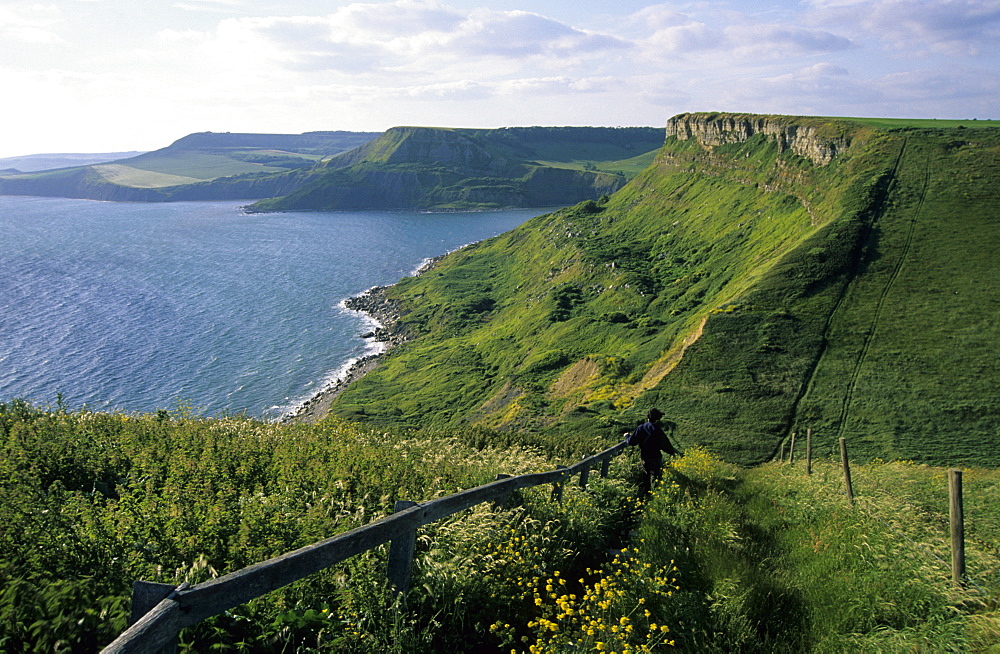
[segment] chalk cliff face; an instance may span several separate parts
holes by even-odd
[[[703,113],[688,113],[675,116],[669,120],[666,127],[666,138],[675,137],[680,140],[696,139],[703,147],[710,149],[722,145],[745,142],[759,133],[776,142],[780,151],[789,150],[812,161],[816,166],[830,163],[837,154],[847,149],[852,144],[849,135],[838,133],[826,134],[823,123],[815,123],[816,119],[803,120],[791,117]]]

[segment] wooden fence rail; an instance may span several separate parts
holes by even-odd
[[[175,587],[137,581],[133,604],[141,597],[150,610],[140,613],[133,607],[133,624],[101,652],[108,654],[156,652],[173,644],[181,630],[392,540],[395,560],[389,567],[392,582],[400,589],[408,584],[409,562],[398,563],[405,556],[412,558],[412,539],[419,527],[488,501],[502,501],[514,491],[544,484],[554,484],[554,495],[560,497],[563,484],[574,475],[581,474],[581,485],[585,485],[590,468],[601,462],[601,477],[606,476],[610,460],[626,448],[624,441],[572,466],[551,471],[504,478],[487,484],[423,503],[399,502],[395,513],[372,523],[197,585]]]

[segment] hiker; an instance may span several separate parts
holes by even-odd
[[[647,415],[647,420],[630,433],[625,434],[628,445],[639,446],[643,469],[640,487],[642,495],[648,495],[651,491],[654,482],[660,479],[663,460],[662,451],[671,456],[681,454],[670,441],[660,423],[663,413],[656,408],[651,408]],[[668,420],[664,425],[672,433],[676,428],[676,424]]]

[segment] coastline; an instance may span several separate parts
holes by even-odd
[[[351,363],[345,371],[310,398],[294,411],[282,417],[279,421],[283,423],[314,423],[326,416],[334,399],[338,396],[352,383],[360,379],[377,367],[388,350],[406,340],[402,335],[396,332],[395,327],[400,317],[398,305],[386,297],[386,292],[391,286],[375,286],[358,295],[346,299],[341,303],[344,308],[366,314],[372,318],[376,324],[373,330],[361,335],[362,339],[369,339],[375,343],[381,344],[381,348],[374,353],[362,357]]]
[[[344,308],[368,315],[376,324],[375,328],[360,337],[382,345],[377,352],[362,357],[349,364],[346,370],[296,409],[278,420],[282,423],[315,423],[327,415],[334,399],[350,385],[378,367],[386,353],[395,346],[406,341],[408,337],[398,326],[402,313],[398,303],[388,298],[386,293],[393,285],[373,287],[356,296],[348,297],[341,303]],[[430,269],[448,253],[427,259],[412,274],[419,275]]]

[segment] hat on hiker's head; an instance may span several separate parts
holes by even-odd
[[[654,407],[649,410],[647,414],[648,421],[655,421],[660,419],[664,414],[658,409]]]

